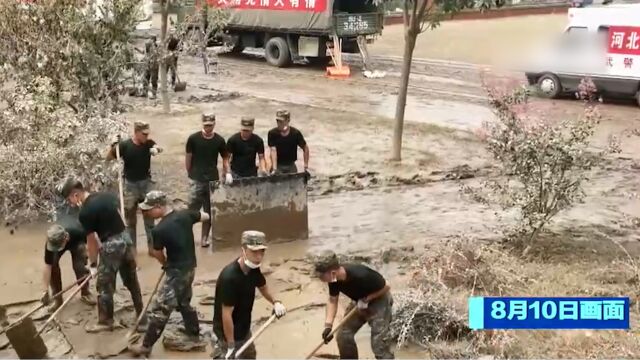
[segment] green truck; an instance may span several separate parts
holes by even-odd
[[[370,42],[382,32],[384,16],[382,7],[376,5],[370,0],[207,0],[208,7],[224,7],[229,13],[228,21],[222,33],[214,34],[213,45],[230,45],[235,52],[240,52],[247,48],[264,48],[267,63],[279,67],[285,67],[291,64],[293,60],[304,57],[313,63],[328,63],[330,56],[328,50],[334,46],[334,39],[341,40],[343,53],[359,53],[358,37],[361,44]],[[176,9],[178,23],[182,23],[199,9],[203,0],[183,0],[181,5]],[[198,27],[199,23],[195,22],[188,27]]]

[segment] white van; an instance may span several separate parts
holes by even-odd
[[[556,44],[542,52],[538,52],[527,67],[525,74],[530,85],[536,85],[543,96],[554,98],[564,94],[576,92],[581,80],[586,77],[590,77],[596,85],[599,94],[605,98],[634,97],[640,106],[640,4],[617,4],[604,6],[581,8],[569,8],[568,13],[568,25]]]

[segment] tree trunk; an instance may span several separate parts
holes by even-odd
[[[159,53],[160,61],[159,67],[160,75],[160,90],[162,98],[163,110],[166,113],[170,113],[170,102],[167,83],[167,62],[166,58],[167,54],[167,39],[168,17],[168,10],[169,0],[162,0],[161,3],[162,8],[161,25],[161,37]]]
[[[208,66],[209,64],[207,52],[207,45],[208,41],[207,34],[207,19],[208,7],[207,9],[208,3],[204,0],[202,6],[200,13],[200,50],[203,61],[204,73],[208,75]]]
[[[409,81],[411,69],[412,59],[417,37],[419,32],[405,29],[405,43],[402,68],[401,73],[401,79],[397,101],[394,127],[393,142],[392,156],[391,160],[400,161],[401,159],[402,140],[405,111]],[[412,22],[417,20],[411,19]]]

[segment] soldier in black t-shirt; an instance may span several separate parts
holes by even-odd
[[[91,275],[95,277],[98,294],[98,323],[84,328],[88,332],[112,331],[113,327],[114,306],[113,299],[116,283],[116,276],[119,271],[123,283],[131,294],[133,305],[137,315],[141,314],[143,306],[140,287],[137,277],[135,255],[132,242],[127,232],[119,210],[119,200],[115,194],[107,192],[88,193],[81,182],[75,179],[69,179],[63,189],[68,201],[73,205],[80,206],[79,221],[86,233],[87,241],[87,251],[89,259]],[[140,326],[145,326],[143,321]]]
[[[154,240],[152,254],[161,264],[166,274],[164,282],[149,313],[149,324],[141,345],[130,346],[129,350],[137,356],[143,355],[148,357],[153,346],[160,336],[172,312],[176,310],[181,313],[187,335],[195,342],[201,342],[199,334],[199,323],[197,313],[190,305],[192,294],[192,284],[195,276],[196,258],[193,231],[193,225],[198,222],[209,220],[209,214],[190,210],[175,210],[168,206],[167,196],[162,191],[152,191],[147,194],[145,201],[139,207],[153,219],[161,219],[153,230]]]
[[[297,129],[289,125],[290,121],[290,115],[289,111],[283,110],[279,110],[276,114],[277,127],[268,132],[268,145],[270,149],[271,164],[273,172],[286,174],[299,172],[295,163],[297,159],[297,147],[303,148],[304,172],[308,174],[308,169],[310,153],[309,147],[306,142],[301,132]]]
[[[82,227],[76,218],[70,217],[64,217],[59,219],[57,224],[53,225],[48,229],[44,255],[44,260],[45,266],[43,276],[43,288],[45,289],[41,300],[44,305],[49,305],[51,302],[51,295],[60,292],[62,288],[61,270],[59,264],[60,259],[63,254],[68,251],[71,255],[72,261],[72,266],[77,280],[81,280],[90,273],[87,267],[86,235]],[[91,306],[96,305],[95,296],[91,294],[88,282],[81,288],[81,300]],[[63,299],[59,296],[53,299],[53,303],[47,310],[52,312],[62,305]],[[51,293],[48,291],[51,287]]]
[[[266,175],[266,166],[264,154],[264,143],[261,137],[253,133],[255,122],[255,118],[243,117],[241,120],[241,131],[231,136],[227,142],[227,149],[231,158],[230,165],[233,177],[238,178],[262,176]],[[259,159],[259,172],[256,166],[256,154]]]
[[[219,156],[223,159],[222,178],[224,183],[232,183],[233,179],[229,169],[229,159],[224,138],[218,134],[214,132],[215,122],[215,114],[203,114],[202,119],[203,129],[189,136],[186,143],[186,149],[185,164],[189,179],[189,208],[197,212],[201,209],[212,217],[211,208],[212,182],[220,179],[217,166]],[[212,220],[202,221],[201,243],[202,248],[210,246],[209,239],[209,235],[211,228]]]
[[[357,307],[359,312],[348,320],[338,333],[337,340],[340,359],[358,359],[358,350],[354,339],[356,332],[367,322],[371,329],[371,346],[376,359],[394,359],[393,342],[389,334],[392,317],[392,310],[393,300],[389,290],[389,286],[381,274],[363,264],[341,264],[333,251],[327,251],[320,256],[315,264],[316,275],[324,282],[328,282],[329,300],[327,304],[326,318],[322,337],[327,344],[333,338],[330,334],[337,311],[339,294],[343,293],[353,301],[345,310],[345,314]]]
[[[251,315],[255,298],[255,288],[259,290],[265,299],[273,305],[273,312],[278,318],[286,314],[286,309],[280,301],[274,299],[269,290],[264,277],[260,270],[260,266],[266,249],[265,234],[257,231],[245,231],[242,235],[241,241],[242,245],[242,255],[224,268],[219,275],[216,283],[214,308],[213,329],[218,341],[214,350],[214,359],[226,359],[235,358],[235,353],[251,336],[250,328],[251,324]],[[253,343],[241,354],[240,359],[256,359],[256,351]]]
[[[151,172],[150,171],[151,157],[161,153],[162,149],[158,147],[155,141],[149,138],[150,132],[149,124],[144,122],[134,122],[134,133],[132,137],[128,139],[114,143],[108,150],[107,160],[111,160],[116,159],[116,151],[115,147],[118,143],[121,158],[124,165],[124,199],[125,217],[130,238],[133,242],[134,247],[137,252],[137,212],[138,204],[144,200],[146,194],[152,190]],[[152,238],[151,229],[154,227],[154,220],[143,215],[144,226],[147,239],[148,250],[151,250]]]

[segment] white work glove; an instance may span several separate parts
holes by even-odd
[[[357,306],[358,310],[366,310],[368,307],[368,302],[367,302],[363,299],[361,299],[357,301]]]
[[[274,302],[274,306],[273,311],[277,318],[279,318],[285,315],[286,313],[286,309],[283,304],[279,301],[275,301],[277,302]]]
[[[91,267],[89,268],[91,276],[94,277],[97,275],[97,266],[95,267]]]
[[[227,359],[231,359],[235,358],[235,348],[229,348],[226,353],[225,356],[225,360]]]
[[[152,154],[153,156],[157,155],[162,152],[162,149],[158,147],[155,147],[155,146],[150,149],[151,156]]]
[[[225,184],[227,185],[231,185],[233,182],[233,177],[231,173],[227,173],[225,176]]]

